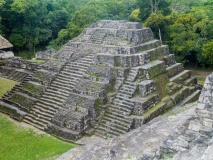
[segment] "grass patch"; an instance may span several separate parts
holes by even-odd
[[[57,139],[47,134],[40,134],[36,133],[33,129],[25,128],[14,124],[6,118],[4,116],[0,115],[0,147],[0,159],[9,160],[18,160],[16,159],[25,160],[35,160],[54,159],[59,155],[69,150],[70,149],[75,147],[75,145],[64,142]]]
[[[46,61],[44,60],[35,59],[30,61],[37,63],[42,63]]]
[[[4,78],[0,78],[0,98],[2,98],[2,97],[5,93],[9,91],[17,84],[18,84],[18,82],[10,80]]]
[[[146,111],[146,113],[145,111],[142,115],[145,117],[149,116],[151,113],[161,107],[163,107],[161,106],[165,104],[162,102],[161,102],[159,103]]]
[[[206,76],[197,76],[198,83],[197,81],[197,83],[203,86],[205,82]]]

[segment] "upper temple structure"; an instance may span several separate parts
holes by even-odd
[[[162,45],[161,41],[154,39],[151,29],[142,27],[140,23],[133,22],[101,20],[85,29],[80,35],[64,45],[61,49],[50,56],[42,63],[36,63],[22,59],[17,57],[7,62],[6,65],[0,68],[0,76],[9,79],[19,82],[12,90],[5,94],[0,102],[0,111],[9,115],[15,119],[29,124],[56,136],[64,140],[71,141],[76,140],[85,135],[89,135],[93,134],[105,138],[118,136],[139,127],[175,106],[180,106],[189,102],[196,101],[200,93],[200,89],[196,77],[192,77],[190,70],[184,70],[182,63],[176,63],[174,55],[169,53],[169,49],[167,45]]]

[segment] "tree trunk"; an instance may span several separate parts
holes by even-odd
[[[161,44],[162,46],[162,40],[161,31],[159,27],[159,36]]]
[[[151,9],[151,13],[155,12],[154,11],[154,7],[153,0],[150,0]]]

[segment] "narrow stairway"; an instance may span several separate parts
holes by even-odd
[[[101,44],[106,34],[104,31],[106,30],[100,29],[98,30],[96,30],[95,34],[92,36],[91,41],[92,43]]]
[[[134,104],[131,100],[136,90],[136,86],[133,82],[137,74],[137,70],[131,69],[129,74],[126,80],[122,86],[120,88],[117,95],[110,106],[109,107],[100,123],[100,124],[96,131],[96,135],[104,138],[109,137],[113,137],[118,136],[129,131],[131,127],[133,122],[130,118],[128,118],[132,111],[134,106]]]

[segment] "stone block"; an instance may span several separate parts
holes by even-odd
[[[191,120],[189,124],[189,125],[188,129],[196,132],[200,132],[199,131],[201,128],[201,124],[199,120],[192,120],[194,121]]]
[[[0,53],[0,59],[6,59],[13,58],[14,57],[14,53],[10,51],[6,52]]]
[[[36,57],[36,59],[40,59],[47,60],[51,58],[56,52],[56,50],[52,49],[47,49],[49,50],[37,52],[35,53]]]
[[[157,76],[166,72],[165,65],[163,61],[155,61],[151,62],[147,64],[140,67],[143,71],[143,74],[146,75],[146,78],[149,79],[153,78]]]
[[[188,89],[190,88],[184,88],[182,89],[173,95],[171,97],[175,103],[176,104],[177,104],[191,94],[190,90]]]
[[[143,113],[153,106],[159,102],[159,96],[157,94],[153,94],[149,96],[144,98],[138,97],[136,97],[132,98],[132,102],[133,101],[135,105],[134,104],[133,114],[138,115],[142,115],[142,113]]]
[[[163,46],[159,46],[159,47],[152,49],[148,51],[147,51],[150,56],[150,61],[157,60],[161,60],[164,56],[164,51],[162,47]]]
[[[163,57],[163,61],[164,61],[166,66],[168,67],[174,64],[175,64],[175,55],[174,54],[170,54],[168,55],[167,55]]]
[[[17,57],[19,58],[15,58],[11,60],[7,61],[6,66],[11,67],[13,67],[19,69],[26,69],[34,71],[34,70],[39,69],[41,64],[37,63],[22,59],[23,58]]]
[[[175,83],[171,82],[167,84],[166,87],[166,93],[167,95],[171,95],[180,90],[183,86],[180,84]]]
[[[203,125],[209,128],[212,128],[213,126],[213,120],[207,118],[203,118]]]
[[[46,129],[45,127],[45,131],[50,134],[54,135],[63,139],[64,140],[69,141],[67,142],[71,141],[75,141],[81,137],[82,135],[83,134],[75,131],[72,131],[72,130],[60,127],[51,123],[49,123],[47,127]]]
[[[138,84],[139,91],[139,95],[142,97],[144,97],[156,91],[156,87],[153,81],[151,80],[145,80],[141,82]]]
[[[173,65],[166,68],[167,76],[170,78],[176,75],[182,71],[183,71],[184,67],[183,68],[183,64],[179,63],[175,63],[177,64],[173,64]]]

